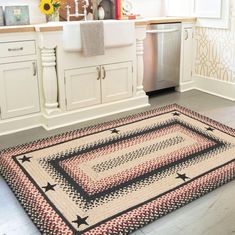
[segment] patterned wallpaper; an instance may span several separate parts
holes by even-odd
[[[225,29],[205,28],[197,27],[195,32],[196,44],[196,50],[195,73],[198,75],[204,76],[225,81],[234,82],[235,84],[235,0],[231,0],[231,25],[229,29]]]

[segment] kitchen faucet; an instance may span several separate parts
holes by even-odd
[[[79,14],[79,0],[74,0],[75,8],[75,13],[73,14],[70,13],[71,6],[67,5],[66,7],[67,11],[67,21],[70,21],[70,17],[77,17],[84,16],[84,19],[86,22],[87,18],[87,9],[89,5],[89,0],[82,0],[83,6],[83,11],[82,15],[80,12]]]

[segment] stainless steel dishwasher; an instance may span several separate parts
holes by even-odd
[[[153,24],[148,26],[147,31],[147,36],[144,43],[144,88],[145,92],[150,92],[172,87],[175,87],[179,85],[180,69],[181,40],[181,23],[171,23],[169,24]]]

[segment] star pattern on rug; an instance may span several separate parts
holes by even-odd
[[[187,176],[185,175],[187,174],[183,174],[177,173],[178,177],[177,175],[176,179],[183,179],[181,180],[186,181],[186,179],[191,179]]]
[[[213,132],[215,129],[211,127],[206,128],[207,131],[209,131]]]
[[[173,116],[180,116],[180,113],[176,112],[175,113],[174,111]]]
[[[76,223],[78,227],[79,228],[82,224],[85,225],[89,225],[86,221],[88,218],[88,216],[87,216],[83,218],[78,215],[77,214],[77,219],[73,221],[72,222],[72,223]]]
[[[29,162],[31,161],[29,160],[33,157],[27,157],[25,154],[23,157],[19,159],[19,160],[23,161],[20,163]]]
[[[119,130],[115,128],[116,129],[112,129],[111,132],[111,134],[119,134],[120,130]]]
[[[45,186],[41,187],[45,189],[45,192],[50,191],[55,191],[54,187],[58,184],[50,184],[48,181],[47,186]]]
[[[83,233],[98,234],[129,234],[164,215],[193,201],[235,178],[234,160],[230,153],[235,153],[235,141],[232,137],[234,130],[192,111],[173,105],[150,111],[93,126],[82,130],[70,132],[15,148],[4,151],[0,159],[0,171],[7,181],[29,215],[43,234],[74,234],[78,235]],[[214,128],[214,132],[206,131],[207,128]],[[127,217],[132,219],[125,223]]]

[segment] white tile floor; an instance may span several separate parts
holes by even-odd
[[[134,233],[134,235],[231,235],[235,235],[235,181],[228,184],[176,211],[141,229]],[[164,94],[151,98],[151,102],[152,106],[162,106],[171,103],[176,103],[185,106],[230,126],[235,128],[235,103],[197,91],[191,91],[181,94],[176,92],[168,94]],[[26,214],[7,185],[4,180],[0,176],[0,235],[38,235],[40,234]],[[118,116],[124,116],[130,113],[124,113],[122,114],[87,123],[76,125],[51,132],[46,132],[41,128],[36,129],[2,137],[0,137],[0,149],[11,146],[27,142],[33,139],[40,138],[91,124],[116,118]],[[142,111],[141,109],[134,112]]]

